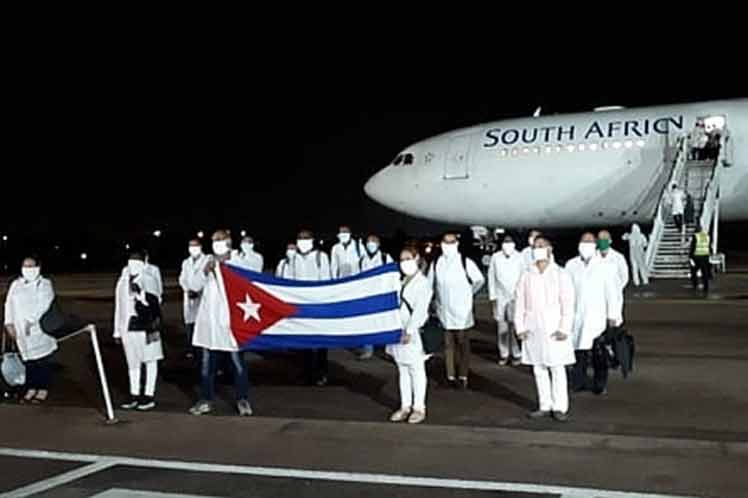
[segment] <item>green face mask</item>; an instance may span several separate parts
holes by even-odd
[[[611,244],[610,240],[606,239],[599,239],[597,242],[597,248],[601,251],[606,251],[610,248]]]

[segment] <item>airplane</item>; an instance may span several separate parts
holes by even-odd
[[[544,116],[537,111],[533,117],[504,120],[451,131],[416,143],[402,150],[391,163],[368,179],[363,189],[368,196],[384,206],[415,217],[451,224],[524,228],[573,228],[583,226],[613,226],[651,223],[672,178],[674,152],[680,137],[687,137],[700,119],[709,131],[717,128],[723,137],[723,168],[720,179],[719,216],[720,221],[748,220],[748,99],[726,100],[629,109],[616,106],[603,107],[587,113]]]

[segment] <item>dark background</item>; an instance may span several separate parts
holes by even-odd
[[[137,80],[108,89],[94,84],[50,91],[48,86],[33,87],[13,103],[13,112],[4,137],[7,146],[0,231],[9,241],[0,243],[2,267],[14,273],[24,254],[40,254],[48,271],[112,270],[124,263],[126,243],[149,247],[153,261],[165,268],[176,268],[185,255],[186,241],[200,229],[208,235],[217,227],[229,227],[235,234],[244,229],[254,236],[269,265],[273,265],[300,227],[312,227],[321,238],[333,239],[339,224],[348,222],[358,234],[374,231],[390,238],[399,230],[399,237],[433,235],[446,227],[397,214],[374,203],[362,193],[366,178],[390,162],[401,149],[414,142],[451,129],[516,116],[530,115],[540,105],[544,114],[587,111],[598,105],[642,106],[746,96],[741,81],[709,87],[695,80],[669,86],[644,84],[615,89],[584,86],[574,89],[523,87],[488,93],[482,101],[454,102],[445,97],[427,106],[465,108],[458,111],[356,111],[348,108],[377,108],[377,103],[366,99],[369,86],[353,101],[328,88],[326,93],[294,94],[293,98],[267,97],[273,106],[262,106],[263,95],[251,97],[235,85],[222,91],[219,83],[202,93],[199,85],[152,85]],[[151,235],[157,228],[164,232],[159,240]],[[82,252],[89,254],[86,262],[79,259]],[[723,242],[731,240],[729,227]],[[457,89],[451,97],[465,95]]]

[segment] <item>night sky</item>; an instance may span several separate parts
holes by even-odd
[[[11,239],[2,249],[2,259],[11,263],[23,253],[37,252],[61,265],[84,250],[92,254],[87,268],[120,264],[125,242],[155,244],[149,234],[158,227],[166,234],[156,245],[164,266],[174,266],[182,256],[186,237],[197,231],[226,226],[237,231],[244,228],[256,237],[272,259],[303,225],[329,237],[340,223],[350,223],[357,232],[374,230],[389,236],[397,227],[414,234],[434,232],[442,227],[399,215],[373,203],[362,193],[365,179],[388,163],[402,148],[414,142],[451,129],[504,118],[530,115],[541,104],[545,114],[585,111],[599,105],[641,106],[744,96],[742,89],[727,86],[711,89],[695,84],[681,88],[628,88],[623,91],[537,92],[529,88],[515,92],[497,92],[486,104],[465,103],[466,111],[356,111],[347,108],[376,107],[362,100],[351,102],[328,95],[278,103],[277,109],[267,109],[245,95],[213,93],[214,98],[184,90],[109,93],[97,91],[49,95],[16,103],[19,110],[6,136],[13,167],[5,166],[4,213],[0,221],[0,231]],[[454,106],[454,102],[434,102],[431,107]]]

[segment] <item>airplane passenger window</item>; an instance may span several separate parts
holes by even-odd
[[[404,160],[404,165],[409,165],[413,164],[414,158],[413,154],[409,154],[411,153],[407,154],[406,153]]]

